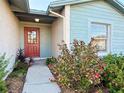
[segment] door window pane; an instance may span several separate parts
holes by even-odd
[[[34,44],[37,43],[37,35],[36,31],[30,31],[32,32],[28,32],[28,43]]]

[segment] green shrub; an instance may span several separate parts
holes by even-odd
[[[79,41],[75,40],[73,43],[71,52],[67,47],[67,46],[63,41],[62,45],[58,45],[60,46],[61,55],[57,58],[57,63],[53,65],[53,66],[52,70],[56,77],[58,82],[61,86],[61,87],[66,88],[70,88],[79,92],[87,93],[90,88],[94,87],[94,86],[99,84],[101,80],[101,75],[103,72],[103,65],[101,60],[97,55],[97,51],[96,47],[92,46],[92,40],[87,46],[83,41]]]
[[[19,49],[16,56],[18,56],[16,58],[16,62],[15,63],[13,72],[9,75],[10,78],[17,77],[21,78],[25,76],[27,73],[28,68],[28,64],[25,62],[25,58],[26,58],[24,54],[24,49]]]
[[[28,68],[28,64],[20,61],[17,61],[14,67],[14,69],[12,73],[11,73],[9,77],[22,77],[26,76]]]
[[[51,58],[47,58],[46,63],[46,65],[55,64],[57,61],[57,59],[53,57]]]
[[[0,81],[0,93],[7,93],[7,87],[5,81]]]
[[[112,55],[110,54],[106,56],[103,58],[104,61],[107,65],[105,69],[105,71],[103,75],[104,84],[109,88],[110,92],[111,93],[124,93],[124,56],[122,55]]]
[[[0,93],[6,93],[7,91],[6,85],[4,81],[3,82],[3,78],[4,78],[6,74],[5,70],[7,66],[8,60],[5,59],[5,54],[2,56],[0,56]]]

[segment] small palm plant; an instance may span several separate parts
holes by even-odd
[[[17,60],[22,61],[20,62],[25,62],[25,58],[26,58],[24,54],[24,49],[19,49],[17,53]]]

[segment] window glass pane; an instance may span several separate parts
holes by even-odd
[[[96,44],[93,44],[97,46],[98,50],[103,51],[107,50],[107,35],[108,25],[106,24],[94,23],[93,22],[91,26],[91,30],[90,34],[91,38],[95,39],[94,40],[94,43]]]
[[[92,29],[91,33],[91,37],[106,37],[107,29],[107,25],[95,23],[92,23],[91,27]]]

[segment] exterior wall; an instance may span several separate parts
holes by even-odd
[[[21,22],[20,29],[20,38],[21,36],[20,42],[20,46],[23,50],[24,48],[24,27],[36,27],[40,28],[40,54],[41,58],[51,57],[52,56],[51,53],[52,49],[51,51],[51,25],[49,24],[45,24],[35,23]]]
[[[60,44],[62,42],[63,38],[63,19],[62,18],[58,18],[57,20],[53,22],[52,27],[52,56],[57,57],[59,54],[59,49],[58,44]]]
[[[8,0],[0,0],[0,55],[3,55],[1,54],[6,53],[6,57],[9,58],[9,62],[10,62],[8,66],[7,70],[11,71],[14,63],[15,63],[15,61],[16,53],[19,47],[19,22],[18,20],[13,13],[12,13],[10,8],[7,2],[6,1]]]
[[[58,44],[61,44],[62,40],[64,40],[64,24],[63,26],[64,22],[63,18],[58,17],[52,24],[52,56],[57,57],[59,54],[59,49]],[[62,15],[64,15],[65,11],[64,9],[62,12]]]
[[[95,2],[83,3],[85,4],[72,5],[71,8],[71,16],[70,21],[71,25],[70,27],[71,31],[70,32],[71,36],[70,38],[72,43],[73,39],[75,39],[82,40],[88,43],[89,42],[91,37],[89,37],[89,31],[93,30],[89,28],[92,21],[94,22],[98,22],[110,24],[111,29],[110,36],[110,43],[109,41],[110,47],[110,51],[113,53],[120,53],[120,52],[124,53],[124,22],[124,17],[120,12],[110,5],[104,1],[93,1]]]

